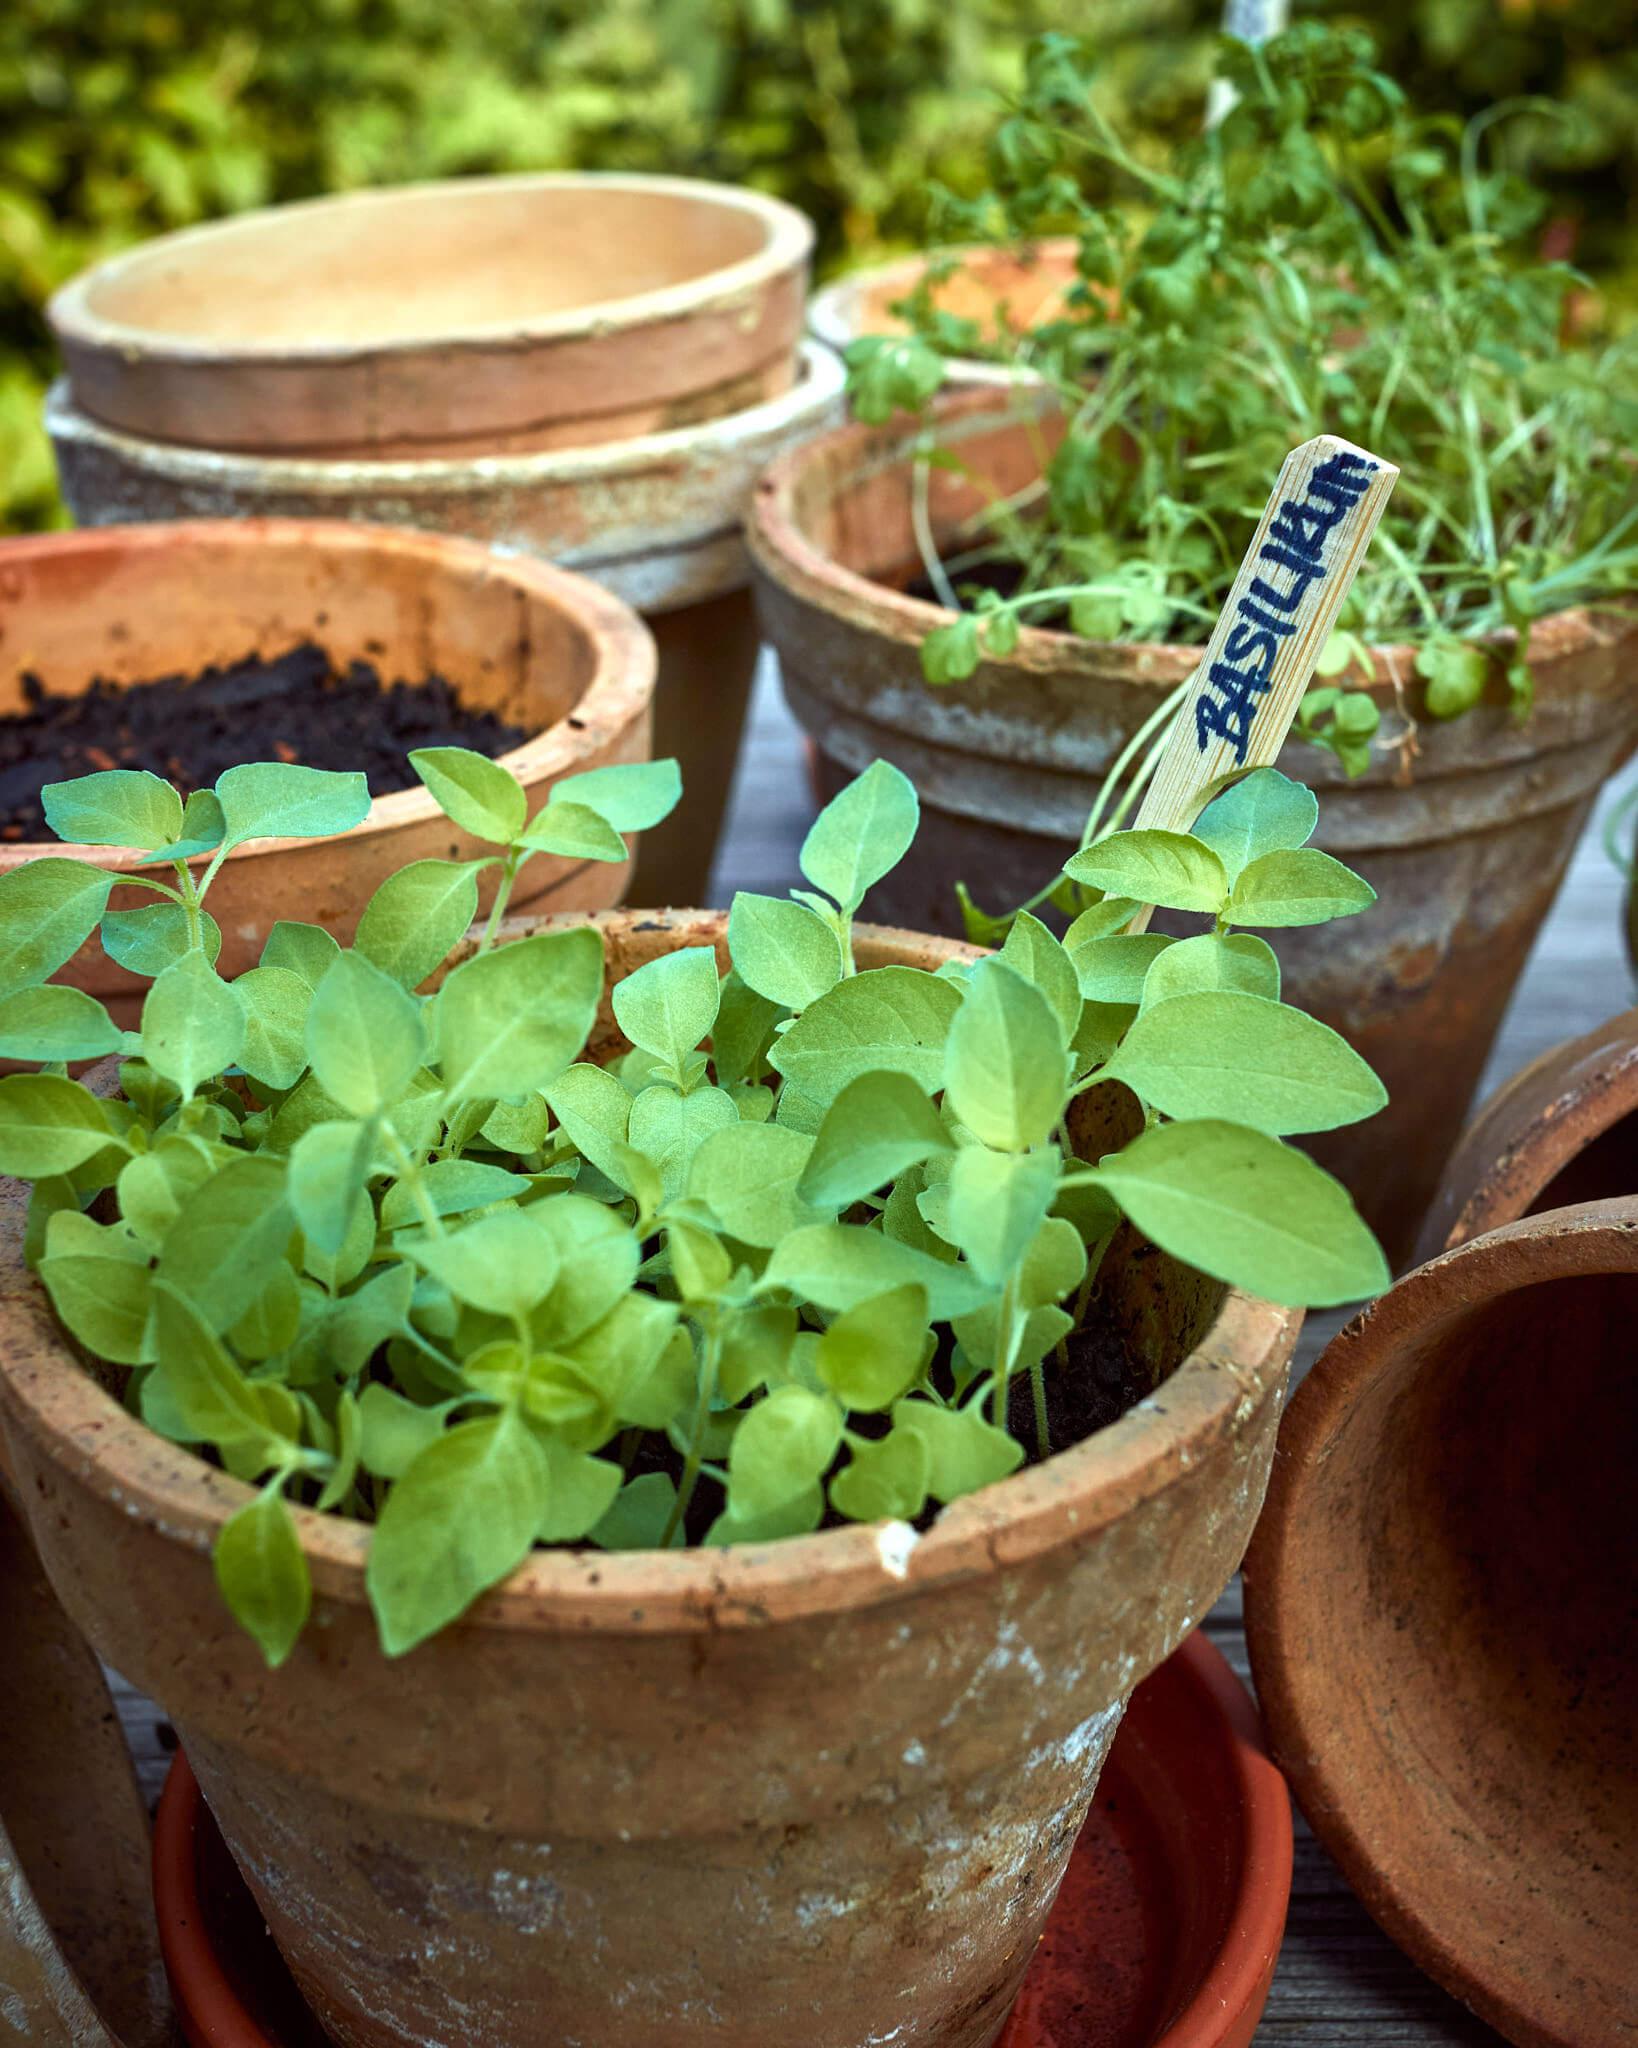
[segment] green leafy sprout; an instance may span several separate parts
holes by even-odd
[[[938,206],[938,239],[1028,246],[1048,234],[1076,238],[1078,278],[1052,316],[1021,334],[938,309],[939,263],[904,305],[910,336],[860,338],[848,352],[854,408],[867,421],[926,411],[954,358],[986,357],[1009,364],[1059,407],[1066,427],[1034,491],[984,507],[942,561],[919,520],[929,582],[956,617],[927,636],[921,658],[929,682],[956,682],[1016,645],[1020,624],[1065,621],[1076,634],[1105,640],[1203,642],[1222,605],[1278,464],[1292,446],[1323,431],[1389,450],[1403,473],[1295,732],[1363,773],[1380,716],[1370,695],[1345,681],[1370,672],[1370,647],[1408,645],[1412,672],[1393,677],[1403,704],[1445,720],[1493,697],[1523,719],[1531,707],[1533,622],[1576,605],[1614,605],[1638,582],[1638,492],[1626,453],[1638,435],[1638,333],[1576,339],[1578,273],[1534,252],[1545,199],[1512,171],[1485,168],[1486,142],[1512,111],[1540,119],[1543,102],[1494,105],[1460,131],[1446,116],[1419,118],[1376,64],[1369,35],[1308,20],[1256,49],[1224,38],[1218,69],[1237,97],[1222,123],[1164,153],[1122,136],[1104,109],[1089,48],[1058,34],[1030,46],[1025,87],[992,134],[987,192]],[[924,508],[927,462],[960,462],[939,446],[935,419],[918,443],[917,486]]]
[[[118,769],[49,788],[46,815],[67,838],[141,853],[135,869],[47,856],[0,879],[0,1056],[33,1066],[0,1079],[0,1171],[32,1182],[26,1251],[62,1323],[156,1433],[210,1456],[255,1491],[222,1530],[215,1563],[225,1601],[276,1665],[299,1639],[312,1598],[292,1505],[374,1523],[366,1580],[386,1652],[399,1655],[450,1623],[539,1544],[627,1549],[774,1541],[837,1520],[917,1519],[1053,1450],[1047,1397],[1096,1305],[1100,1260],[1128,1227],[1207,1275],[1285,1304],[1338,1304],[1386,1285],[1384,1258],[1342,1187],[1284,1139],[1370,1116],[1385,1098],[1371,1069],[1331,1030],[1281,1001],[1278,961],[1259,931],[1355,914],[1373,900],[1367,885],[1308,843],[1318,811],[1309,791],[1261,768],[1209,805],[1195,831],[1108,834],[1069,863],[1085,907],[1061,938],[1024,914],[999,952],[938,967],[858,966],[853,919],[917,831],[913,785],[878,761],[822,811],[800,851],[805,886],[786,899],[740,893],[727,920],[727,972],[710,944],[678,945],[624,975],[609,992],[625,1050],[602,1065],[586,1056],[606,978],[597,922],[502,929],[509,888],[536,852],[615,860],[677,801],[674,762],[604,768],[560,782],[535,814],[505,768],[460,749],[410,756],[437,804],[493,851],[476,861],[415,861],[369,897],[350,948],[311,924],[276,923],[255,966],[226,982],[206,898],[224,856],[248,838],[346,831],[368,807],[363,777],[271,764],[236,768],[186,803],[156,776]],[[99,931],[104,951],[150,983],[134,1033],[83,990],[48,979]],[[1196,916],[1190,937],[1126,931],[1141,903]],[[119,1055],[119,1090],[92,1092],[66,1065]],[[480,931],[479,876],[499,881]]]

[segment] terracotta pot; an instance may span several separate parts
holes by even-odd
[[[950,276],[934,287],[933,302],[939,311],[978,322],[985,339],[1012,337],[1063,314],[1065,294],[1079,281],[1076,263],[1078,244],[1073,237],[1054,237],[1026,249],[975,246],[939,253],[958,260]],[[847,274],[815,294],[808,305],[808,330],[839,354],[862,335],[907,333],[907,322],[891,309],[914,291],[936,256],[924,253]],[[949,380],[964,385],[1007,387],[1032,380],[1028,369],[976,359],[950,365]]]
[[[1537,711],[1525,729],[1511,723],[1502,692],[1452,724],[1419,719],[1413,773],[1403,781],[1396,754],[1379,752],[1365,776],[1350,782],[1329,754],[1293,742],[1281,766],[1315,786],[1322,801],[1317,844],[1359,868],[1382,899],[1364,918],[1275,936],[1291,998],[1343,1032],[1385,1079],[1391,1106],[1366,1125],[1312,1141],[1313,1153],[1344,1180],[1397,1263],[1409,1252],[1534,935],[1552,901],[1598,786],[1638,733],[1638,697],[1629,687],[1637,625],[1569,613],[1544,622],[1534,636]],[[911,522],[911,475],[903,432],[852,426],[817,440],[774,465],[758,489],[748,530],[765,630],[779,651],[788,701],[821,748],[820,777],[827,794],[880,753],[913,777],[923,798],[923,824],[913,853],[871,898],[872,913],[921,928],[959,930],[954,882],[965,879],[986,908],[1009,909],[1049,880],[1074,846],[1100,781],[1128,737],[1196,662],[1196,649],[1163,645],[1113,645],[1025,627],[1013,656],[984,661],[970,682],[933,689],[921,679],[918,645],[946,613],[903,592],[920,572]],[[945,541],[987,498],[1021,489],[1039,474],[1039,433],[1054,431],[1046,400],[972,394],[950,404],[940,433],[975,474],[932,473],[931,523]],[[1370,679],[1389,741],[1407,729],[1394,678],[1412,715],[1422,702],[1408,649],[1382,648]]]
[[[122,1730],[99,1665],[56,1601],[4,1485],[0,1483],[0,1763],[0,2039],[19,2048],[167,2048],[172,2036],[148,1879],[148,1826]]]
[[[0,1413],[46,1569],[96,1649],[172,1715],[212,1809],[302,1990],[343,2048],[459,2040],[464,2048],[654,2048],[857,2047],[871,2037],[907,2048],[985,2048],[1000,2030],[1053,1899],[1126,1698],[1208,1608],[1237,1563],[1261,1498],[1298,1314],[1232,1294],[1129,1241],[1109,1254],[1105,1295],[1167,1384],[1116,1423],[1049,1461],[952,1505],[918,1541],[903,1525],[852,1526],[772,1546],[660,1554],[538,1553],[464,1621],[401,1662],[382,1660],[363,1590],[369,1530],[333,1517],[297,1514],[315,1588],[314,1622],[287,1666],[271,1678],[216,1596],[208,1549],[244,1487],[144,1429],[84,1371],[20,1260],[21,1201],[0,1232]],[[685,942],[726,945],[722,914],[604,918],[611,974]],[[933,963],[957,949],[905,933],[865,930],[861,963]]]
[[[1499,1225],[1565,1205],[1638,1193],[1638,1010],[1630,1010],[1580,1037],[1542,1054],[1485,1101],[1451,1158],[1424,1226],[1418,1254],[1425,1259]]]
[[[304,519],[214,522],[37,536],[0,544],[0,708],[19,708],[22,676],[35,673],[55,693],[82,691],[98,675],[120,685],[319,641],[339,664],[366,657],[388,682],[442,672],[472,704],[494,707],[535,736],[500,758],[524,783],[533,811],[561,778],[605,763],[647,759],[656,657],[641,623],[618,601],[581,578],[458,541]],[[254,841],[227,859],[207,902],[223,933],[221,971],[231,976],[254,964],[271,925],[282,918],[322,923],[347,936],[378,883],[420,857],[474,858],[490,850],[454,828],[419,784],[375,800],[364,823],[341,836]],[[521,908],[591,910],[622,900],[629,866],[539,856],[523,869],[513,900]],[[133,1022],[148,984],[114,966],[93,939],[63,973],[107,1002],[122,1021]],[[0,871],[62,851],[123,873],[136,866],[138,855],[53,842],[0,844]]]
[[[1267,1754],[1254,1705],[1221,1654],[1198,1631],[1133,1692],[1061,1889],[999,2048],[1088,2048],[1088,2011],[1097,2015],[1097,2048],[1249,2048],[1268,1993],[1283,1930],[1292,1866],[1292,1824],[1286,1782]],[[154,1902],[180,2023],[191,2048],[323,2048],[322,2037],[284,1969],[182,1754],[168,1773],[154,1834]]]
[[[386,458],[573,447],[650,433],[743,409],[788,388],[794,373],[814,230],[795,208],[748,190],[680,178],[564,173],[403,186],[272,208],[152,240],[100,263],[61,289],[47,308],[79,405],[100,422],[158,440],[249,452]]]
[[[1638,1201],[1563,1208],[1496,1229],[1417,1269],[1337,1337],[1296,1395],[1281,1433],[1274,1478],[1245,1572],[1249,1647],[1272,1742],[1306,1814],[1368,1909],[1420,1965],[1510,2039],[1531,2048],[1628,2048],[1634,2027],[1633,1899],[1638,1898],[1638,1769],[1632,1704],[1638,1695],[1638,1602],[1633,1599],[1632,1475],[1638,1455],[1638,1382],[1631,1369],[1631,1323],[1638,1292]]]
[[[741,529],[744,506],[763,464],[839,414],[842,372],[829,352],[808,344],[798,385],[784,395],[715,422],[601,447],[463,461],[368,462],[277,459],[180,448],[113,432],[87,419],[59,385],[46,406],[65,496],[80,522],[275,515],[344,517],[471,536],[509,558],[544,558],[594,578],[646,617],[660,645],[653,751],[681,760],[686,796],[680,812],[644,840],[632,893],[639,902],[685,903],[705,898],[759,645]]]

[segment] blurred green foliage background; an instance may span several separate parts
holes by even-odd
[[[997,94],[1017,79],[1025,37],[1044,26],[1086,34],[1107,51],[1106,86],[1158,140],[1197,123],[1220,0],[226,0],[10,0],[0,10],[0,531],[47,525],[62,519],[38,409],[53,358],[41,311],[50,291],[89,263],[132,241],[224,212],[351,187],[454,174],[565,167],[667,170],[749,183],[792,199],[819,223],[823,264],[832,269],[921,239],[930,181],[975,188]],[[1504,148],[1554,186],[1560,216],[1578,224],[1577,257],[1604,270],[1638,267],[1638,0],[1383,0],[1376,6],[1297,0],[1299,10],[1363,20],[1418,104],[1464,112],[1504,95],[1539,93],[1573,112],[1570,121],[1546,110],[1506,126]]]

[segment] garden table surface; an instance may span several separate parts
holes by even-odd
[[[1500,2048],[1501,2038],[1424,1976],[1377,1928],[1298,1815],[1291,1904],[1285,1941],[1256,2048]],[[1636,996],[1621,937],[1622,880],[1601,848],[1595,816],[1578,850],[1563,892],[1544,927],[1504,1022],[1484,1083],[1485,1094],[1537,1054],[1632,1005]],[[812,813],[799,735],[781,697],[770,657],[760,670],[712,890],[712,902],[725,905],[740,887],[779,895],[800,879],[795,856]],[[157,1800],[174,1741],[150,1702],[116,1682],[120,1710],[149,1802]],[[1203,1625],[1243,1679],[1249,1676],[1237,1579]],[[1297,1357],[1299,1378],[1346,1317],[1337,1313],[1310,1316]],[[1600,816],[1638,776],[1629,769],[1605,793]]]

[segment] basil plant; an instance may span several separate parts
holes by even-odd
[[[840,1520],[915,1522],[1052,1449],[1054,1378],[1073,1372],[1070,1337],[1097,1317],[1099,1257],[1123,1222],[1203,1273],[1285,1304],[1338,1304],[1386,1284],[1384,1259],[1343,1188],[1284,1139],[1373,1114],[1385,1092],[1335,1033],[1281,1001],[1277,958],[1257,931],[1359,912],[1370,888],[1307,841],[1317,817],[1311,793],[1264,768],[1216,799],[1191,833],[1117,831],[1076,854],[1069,870],[1087,907],[1061,937],[1023,914],[998,953],[923,968],[855,959],[854,914],[911,845],[919,813],[913,785],[879,761],[837,796],[808,833],[792,898],[737,895],[727,925],[728,971],[709,944],[664,951],[614,984],[612,1014],[629,1049],[602,1065],[585,1056],[606,978],[598,924],[561,921],[509,938],[500,921],[516,874],[539,851],[614,861],[677,800],[674,762],[605,768],[561,782],[535,816],[505,768],[457,748],[410,757],[448,817],[494,849],[480,861],[415,861],[365,903],[351,948],[318,926],[278,922],[256,966],[226,982],[207,896],[224,857],[245,839],[344,831],[368,808],[364,778],[275,764],[238,767],[186,801],[154,775],[117,769],[49,788],[46,813],[60,837],[140,852],[120,874],[70,858],[39,858],[0,879],[0,1057],[33,1066],[0,1079],[0,1171],[32,1182],[26,1252],[68,1333],[122,1379],[126,1404],[154,1431],[213,1459],[254,1490],[222,1530],[215,1567],[226,1602],[276,1665],[302,1632],[311,1596],[293,1505],[373,1523],[367,1580],[385,1652],[401,1654],[449,1624],[539,1544],[631,1549],[773,1541]],[[82,990],[48,980],[96,932],[111,959],[152,981],[133,1033]],[[1119,1097],[1130,1141],[1077,1153],[1083,1095]],[[1192,937],[1125,931],[1140,904],[1199,915]],[[117,1093],[68,1077],[67,1063],[118,1056]],[[480,874],[499,876],[492,914],[475,930]]]

